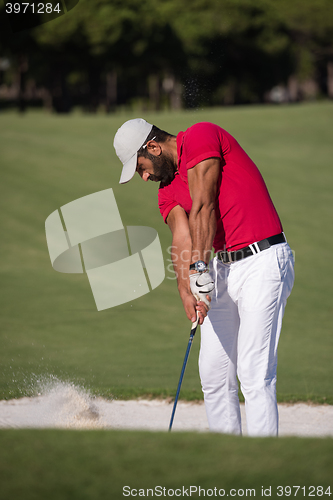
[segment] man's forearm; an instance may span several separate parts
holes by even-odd
[[[216,230],[216,215],[215,211],[217,200],[217,188],[221,171],[220,162],[220,158],[213,157],[205,160],[188,170],[188,180],[191,198],[192,198],[192,207],[189,216],[189,228],[192,241],[192,254],[191,263],[201,260],[205,262],[209,261],[212,245]]]
[[[215,209],[210,205],[208,206],[193,206],[189,216],[189,226],[192,242],[191,263],[201,260],[208,263],[210,258],[213,240],[216,232],[216,222]]]
[[[172,246],[172,251],[171,255],[174,269],[177,279],[177,283],[180,296],[187,293],[191,293],[190,291],[189,278],[189,268],[191,257],[191,251],[192,245],[191,240],[189,237],[184,240],[178,239],[173,239]]]

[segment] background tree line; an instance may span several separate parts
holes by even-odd
[[[0,13],[0,106],[15,104],[23,111],[27,104],[43,105],[58,112],[68,112],[76,105],[92,112],[102,108],[109,112],[121,106],[149,109],[159,109],[248,103],[296,101],[321,96],[333,97],[333,0],[89,0],[81,0],[76,8],[64,16],[36,28],[11,34],[8,28],[3,7]]]

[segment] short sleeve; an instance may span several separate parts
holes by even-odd
[[[158,203],[160,212],[163,218],[165,223],[168,215],[173,208],[179,204],[175,201],[168,191],[162,187],[161,186],[158,192]]]
[[[186,168],[190,169],[199,163],[209,158],[216,157],[222,159],[221,128],[212,123],[206,122],[202,122],[194,125],[187,130],[185,134],[184,147],[184,153],[186,160]]]

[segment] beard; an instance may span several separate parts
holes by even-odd
[[[159,156],[151,155],[153,154],[148,153],[147,157],[152,161],[154,174],[150,174],[149,180],[156,182],[160,182],[166,185],[170,183],[174,178],[177,170],[177,166],[174,161],[173,157],[167,153],[163,153]]]

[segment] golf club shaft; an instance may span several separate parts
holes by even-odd
[[[192,327],[185,356],[180,376],[175,399],[173,407],[173,409],[169,426],[169,431],[171,431],[172,426],[179,395],[182,383],[182,382],[186,367],[193,340],[198,324],[199,317],[197,312],[197,317],[196,322],[192,323]]]

